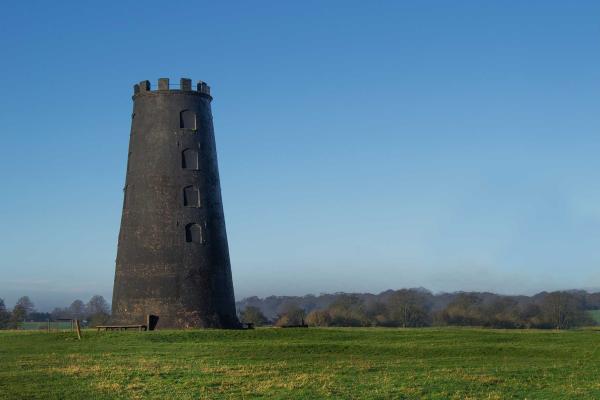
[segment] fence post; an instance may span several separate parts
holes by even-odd
[[[77,333],[78,339],[81,340],[81,333],[80,324],[78,319],[76,319],[75,322],[76,329]]]

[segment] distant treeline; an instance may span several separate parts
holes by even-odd
[[[28,296],[24,296],[19,299],[11,311],[7,309],[4,300],[0,297],[0,329],[19,329],[24,322],[44,322],[50,320],[54,321],[61,318],[78,319],[84,322],[84,325],[95,325],[105,323],[110,318],[110,307],[104,298],[99,295],[94,295],[86,304],[81,300],[74,300],[69,307],[63,308],[56,308],[50,313],[36,311],[35,306]]]
[[[462,292],[434,294],[426,289],[412,289],[390,290],[377,294],[350,294],[344,293],[298,296],[272,296],[264,298],[250,297],[236,303],[240,321],[257,325],[273,325],[282,326],[307,324],[311,326],[365,327],[374,326],[398,327],[457,326],[477,326],[497,328],[524,328],[565,329],[596,324],[590,311],[600,309],[600,293],[589,293],[581,290],[544,292],[531,296],[508,296],[485,292]],[[17,329],[26,321],[44,321],[65,318],[79,319],[92,326],[107,322],[110,317],[110,308],[103,296],[95,295],[86,303],[80,300],[73,301],[69,307],[54,309],[51,313],[37,312],[32,301],[26,296],[20,298],[12,310],[6,308],[4,301],[0,297],[0,329]]]
[[[483,292],[462,292],[434,294],[426,289],[419,288],[413,289],[389,290],[376,295],[372,294],[348,294],[344,293],[313,295],[298,297],[291,296],[249,297],[237,303],[240,320],[260,325],[272,324],[280,326],[306,324],[313,326],[362,327],[375,326],[398,327],[457,326],[477,326],[497,328],[524,328],[565,329],[596,324],[589,311],[600,309],[600,293],[590,293],[578,290],[568,291],[542,292],[532,296],[509,296]]]

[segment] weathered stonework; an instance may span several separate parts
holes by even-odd
[[[134,86],[132,122],[122,216],[117,255],[112,307],[113,323],[142,324],[148,313],[160,316],[158,328],[174,327],[239,328],[236,315],[230,263],[221,195],[214,133],[212,121],[210,88],[203,82],[198,83],[196,90],[192,90],[191,80],[182,78],[179,90],[170,89],[168,79],[159,79],[158,91],[151,90],[150,82],[144,80]]]

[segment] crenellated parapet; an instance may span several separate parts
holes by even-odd
[[[192,80],[187,78],[181,78],[179,84],[171,84],[169,78],[160,78],[156,87],[153,91],[151,82],[147,80],[142,81],[134,85],[134,96],[141,94],[148,93],[172,92],[176,93],[187,92],[192,92],[210,96],[210,87],[205,81],[198,81],[194,89],[192,87]]]

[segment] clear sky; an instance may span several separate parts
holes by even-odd
[[[236,297],[347,291],[377,292],[391,288],[422,286],[435,291],[490,290],[505,293],[531,293],[545,289],[600,287],[600,1],[372,1],[284,2],[93,2],[7,2],[0,16],[0,183],[0,294],[10,307],[20,295],[29,295],[40,309],[50,309],[96,293],[111,297],[130,124],[132,84],[141,80],[188,77],[208,81],[214,93],[213,110]]]

